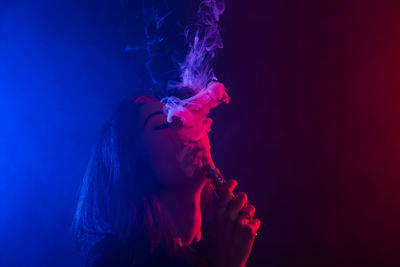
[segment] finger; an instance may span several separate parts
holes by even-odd
[[[248,204],[248,205],[242,208],[239,212],[240,219],[241,218],[243,218],[248,220],[248,222],[252,221],[252,220],[254,216],[255,211],[255,207],[252,205]]]
[[[232,194],[233,189],[237,186],[238,182],[232,178],[225,183],[221,185],[220,192],[219,203],[222,204],[226,204],[226,205],[231,201],[233,197],[233,192]]]
[[[259,229],[260,225],[260,220],[257,218],[251,222],[247,224],[242,224],[241,227],[243,235],[241,236],[247,241],[253,241],[255,236],[257,235],[257,230]]]
[[[235,230],[235,234],[238,238],[236,242],[242,244],[246,244],[251,247],[257,234],[257,231],[260,226],[260,220],[256,218],[257,219],[253,219],[250,223],[246,223],[245,220],[238,220],[242,223],[236,225]]]
[[[230,219],[232,220],[236,220],[239,214],[239,212],[243,207],[247,205],[248,202],[246,193],[240,192],[229,204],[227,212]]]
[[[219,198],[217,202],[216,210],[215,211],[217,216],[221,216],[226,210],[229,203],[232,200],[233,196],[233,192],[232,194],[233,189],[237,186],[238,182],[234,179],[230,179],[225,183],[221,186],[220,194]]]
[[[252,229],[255,235],[258,230],[260,226],[261,222],[258,218],[256,218],[252,220],[253,221],[249,223],[249,225]]]
[[[232,194],[232,192],[237,185],[238,183],[237,181],[233,179],[229,179],[226,183],[223,184],[223,188],[226,188],[229,193]]]

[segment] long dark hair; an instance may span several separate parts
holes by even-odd
[[[73,227],[75,235],[80,247],[87,250],[107,236],[112,236],[132,247],[132,255],[137,258],[149,256],[156,249],[161,247],[170,255],[174,255],[178,246],[173,238],[171,229],[161,212],[158,199],[155,195],[160,185],[150,166],[142,155],[140,145],[138,116],[140,108],[144,103],[139,98],[154,97],[149,94],[134,94],[123,100],[116,111],[106,123],[102,130],[100,138],[93,151],[80,189],[80,194],[73,222]],[[210,209],[211,193],[211,186],[206,186],[202,194],[202,209]]]

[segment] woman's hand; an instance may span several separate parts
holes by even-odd
[[[218,200],[213,219],[208,228],[205,244],[206,256],[212,266],[224,267],[245,266],[247,260],[251,251],[256,233],[260,225],[260,219],[253,219],[255,210],[254,206],[248,204],[247,195],[242,192],[234,196],[232,192],[238,182],[234,180],[229,180],[220,187],[220,196]]]

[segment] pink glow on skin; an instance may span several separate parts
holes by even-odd
[[[165,104],[163,110],[168,122],[172,123],[174,119],[179,119],[182,123],[182,130],[180,131],[181,137],[184,143],[189,149],[199,142],[203,139],[208,143],[208,134],[211,130],[212,118],[207,117],[211,109],[216,107],[224,102],[229,103],[230,99],[223,84],[218,82],[211,82],[208,87],[205,87],[199,91],[192,97],[182,100],[176,97],[171,97],[165,98],[161,101]],[[209,153],[202,158],[199,155],[197,161],[204,161],[213,164]],[[200,162],[195,163],[199,165],[203,164]]]
[[[208,164],[215,168],[211,155],[208,134],[211,130],[212,119],[207,117],[211,109],[216,107],[224,102],[228,103],[230,99],[223,84],[217,82],[211,65],[217,48],[223,47],[221,38],[218,29],[218,21],[225,8],[224,0],[202,0],[197,13],[197,22],[184,30],[189,49],[184,61],[180,63],[181,81],[177,83],[173,82],[167,89],[182,90],[191,89],[192,97],[182,99],[172,96],[163,99],[157,103],[152,103],[150,98],[144,97],[136,100],[145,103],[142,112],[143,118],[154,112],[159,114],[151,118],[149,124],[143,130],[142,138],[144,149],[150,164],[166,187],[160,197],[161,202],[166,215],[173,224],[176,231],[182,239],[182,244],[189,245],[195,237],[200,240],[201,232],[200,194],[207,180],[204,165]],[[163,114],[157,112],[161,109]]]
[[[184,141],[194,139],[190,136],[190,132],[185,130],[179,120],[174,120],[170,123],[167,122],[167,117],[163,112],[164,104],[152,97],[144,96],[136,99],[134,103],[144,103],[140,110],[139,118],[141,127],[139,145],[141,145],[143,150],[144,156],[159,179],[163,189],[159,194],[160,204],[165,215],[171,224],[175,232],[178,244],[185,246],[193,242],[193,240],[200,241],[201,237],[201,221],[200,198],[202,190],[207,181],[204,169],[202,168],[202,157],[208,157],[211,162],[210,146],[207,132],[203,134],[200,139],[189,145]]]
[[[175,116],[171,122],[168,122],[167,117],[163,112],[165,105],[154,98],[150,96],[140,96],[133,101],[136,103],[141,103],[145,104],[141,109],[140,116],[143,123],[150,114],[158,113],[147,120],[142,133],[142,138],[143,148],[151,165],[161,179],[172,180],[181,179],[181,177],[191,177],[204,175],[203,164],[205,158],[213,165],[210,150],[208,132],[200,129],[195,124],[192,128],[187,127],[183,127],[182,121]]]

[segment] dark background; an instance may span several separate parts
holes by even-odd
[[[275,1],[229,1],[221,22],[224,47],[219,53],[216,65],[217,76],[225,83],[232,98],[232,102],[211,112],[214,121],[211,139],[215,161],[226,177],[239,180],[239,190],[247,192],[251,203],[256,206],[256,214],[263,221],[247,266],[400,266],[398,254],[400,235],[400,90],[400,3],[393,1]],[[122,46],[113,29],[119,11],[113,9],[104,1],[2,1],[0,6],[0,266],[82,266],[85,260],[73,243],[70,227],[80,184],[89,156],[101,126],[123,97],[134,91],[140,75],[128,68]]]

